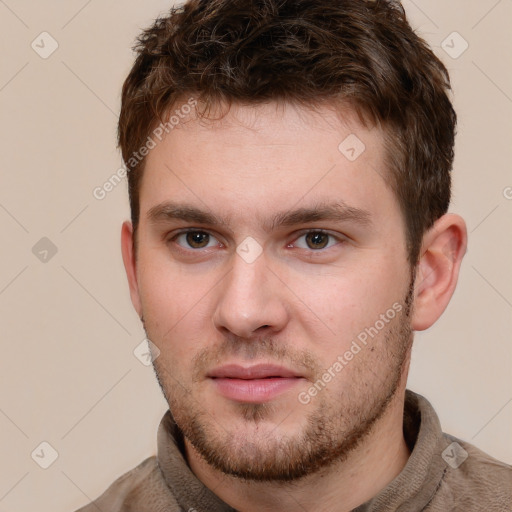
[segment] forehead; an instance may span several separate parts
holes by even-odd
[[[182,115],[179,120],[174,116],[173,136],[169,134],[168,139],[176,139],[189,136],[192,130],[195,136],[210,138],[236,134],[239,138],[246,138],[249,145],[258,144],[266,144],[270,142],[294,144],[306,136],[309,140],[320,135],[323,140],[328,133],[335,140],[344,132],[357,134],[371,144],[378,142],[382,143],[382,137],[379,129],[365,126],[355,110],[348,102],[338,104],[325,102],[314,105],[305,106],[281,101],[270,102],[246,105],[235,103],[230,105],[215,103],[204,112],[204,106],[200,105],[190,111],[189,115]],[[325,140],[326,144],[331,144],[333,140]]]
[[[337,111],[327,106],[313,110],[291,105],[270,103],[249,106],[234,105],[220,117],[215,111],[207,118],[201,118],[193,111],[178,122],[148,154],[140,191],[141,218],[159,203],[178,200],[233,218],[265,219],[272,212],[281,212],[293,206],[307,207],[311,205],[338,202],[378,214],[393,206],[394,197],[386,181],[384,139],[380,129],[363,126],[353,110]]]

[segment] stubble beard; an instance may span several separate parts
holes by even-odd
[[[364,354],[357,354],[349,364],[354,366],[351,380],[339,396],[330,396],[328,387],[317,395],[307,407],[312,406],[312,411],[307,414],[301,432],[289,437],[279,431],[279,424],[287,418],[280,414],[274,403],[236,404],[236,411],[247,427],[240,432],[228,430],[224,427],[215,425],[215,420],[194,397],[192,392],[173,380],[168,370],[160,366],[158,359],[153,362],[156,375],[175,421],[184,436],[204,460],[213,468],[225,474],[248,481],[267,482],[290,482],[329,468],[332,464],[343,462],[369,435],[387,410],[399,390],[412,342],[412,332],[410,321],[413,288],[412,279],[401,313],[393,321],[375,350],[387,363],[379,362],[384,371],[380,376],[374,373],[370,363],[364,364]],[[237,345],[239,351],[249,347],[257,347],[258,355],[265,355],[275,360],[291,360],[270,339],[261,344]],[[207,354],[213,355],[206,349],[196,362],[206,359]],[[361,352],[374,350],[369,344]]]

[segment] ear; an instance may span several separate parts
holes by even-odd
[[[414,304],[411,327],[419,331],[427,329],[437,321],[446,308],[454,292],[457,283],[460,266],[467,248],[467,229],[464,221],[460,216],[453,214],[446,214],[437,220],[432,227],[424,234],[417,270],[414,288]]]
[[[128,281],[132,303],[140,318],[142,315],[142,310],[137,280],[136,263],[136,259],[133,247],[133,228],[131,222],[125,221],[122,226],[121,237],[121,246],[123,261]]]

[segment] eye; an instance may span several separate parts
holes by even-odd
[[[320,230],[311,231],[304,233],[295,240],[292,245],[301,249],[320,250],[328,248],[340,242],[340,240],[330,234]]]
[[[213,236],[208,233],[204,231],[195,230],[191,230],[185,232],[179,233],[172,238],[171,237],[171,241],[176,242],[180,246],[187,249],[203,249],[218,246],[219,242]]]

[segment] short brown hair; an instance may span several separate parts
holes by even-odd
[[[139,189],[145,158],[134,158],[158,123],[167,122],[171,109],[179,99],[192,95],[204,105],[241,103],[252,104],[274,101],[282,101],[311,107],[322,102],[352,106],[362,121],[380,125],[384,130],[389,184],[396,196],[405,220],[408,257],[411,265],[417,262],[424,232],[449,208],[456,116],[448,95],[450,84],[448,72],[426,43],[413,31],[399,2],[384,0],[190,0],[181,6],[172,8],[167,16],[159,18],[137,38],[136,60],[123,86],[118,132],[118,140],[127,169],[132,222],[136,234],[139,218]]]

